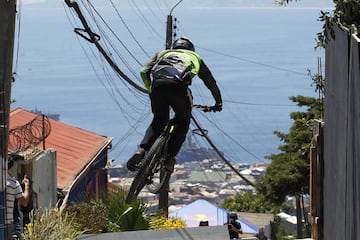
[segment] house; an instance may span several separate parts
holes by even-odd
[[[21,108],[15,108],[10,112],[9,141],[9,153],[14,153],[25,156],[32,152],[37,152],[37,156],[43,152],[51,150],[54,154],[50,155],[55,166],[55,170],[53,174],[47,174],[47,172],[39,170],[40,164],[35,164],[38,158],[30,157],[28,162],[26,157],[22,164],[29,167],[21,167],[23,173],[36,179],[38,184],[44,183],[55,183],[58,192],[66,200],[63,202],[69,204],[83,200],[85,198],[98,196],[106,190],[107,182],[107,173],[106,168],[108,161],[108,151],[111,147],[112,139],[101,135],[48,118],[43,115],[39,115]],[[46,194],[43,189],[38,187],[39,200],[42,194]],[[43,207],[49,207],[50,203]],[[36,187],[36,181],[33,186]]]

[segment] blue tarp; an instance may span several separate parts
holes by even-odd
[[[254,234],[258,233],[259,231],[259,227],[253,223],[241,217],[239,217],[237,221],[238,222],[241,224],[243,233]]]
[[[178,217],[185,221],[188,227],[198,227],[201,220],[202,221],[208,221],[210,226],[224,225],[228,220],[229,211],[226,210],[207,201],[202,199],[198,199],[182,208],[175,211],[169,214],[169,217]]]
[[[201,220],[202,221],[208,221],[210,226],[225,225],[228,221],[230,212],[229,211],[218,206],[214,204],[202,199],[198,199],[184,207],[177,210],[169,214],[169,217],[178,217],[185,221],[188,227],[198,227]],[[243,233],[258,233],[259,227],[243,218],[239,217],[238,221],[241,223],[242,227]]]

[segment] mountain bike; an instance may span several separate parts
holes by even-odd
[[[166,187],[170,179],[172,172],[168,169],[166,169],[166,165],[167,149],[170,138],[176,128],[175,118],[169,120],[160,136],[156,140],[152,146],[145,154],[144,158],[140,161],[138,170],[132,183],[127,194],[126,201],[127,203],[131,203],[135,200],[142,189],[146,186],[150,193],[157,194]],[[201,110],[207,112],[215,111],[215,106],[193,105],[193,107]]]

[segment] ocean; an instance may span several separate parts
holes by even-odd
[[[266,156],[277,153],[281,141],[272,132],[277,131],[287,133],[292,123],[289,114],[295,111],[305,111],[288,100],[290,96],[302,95],[312,97],[318,97],[308,71],[316,75],[319,70],[318,61],[325,63],[324,50],[315,48],[317,33],[322,31],[322,23],[318,21],[321,11],[331,11],[332,2],[323,0],[316,4],[294,3],[286,7],[280,7],[265,1],[255,1],[259,5],[243,4],[239,1],[225,1],[223,5],[216,1],[196,1],[191,4],[185,1],[175,7],[171,14],[176,20],[176,35],[191,37],[197,51],[212,71],[222,92],[224,104],[223,111],[219,113],[201,113],[194,109],[194,115],[203,128],[207,130],[209,138],[230,161],[237,163],[268,163]],[[60,114],[60,121],[95,133],[113,138],[113,147],[109,155],[115,164],[124,163],[135,150],[151,120],[148,97],[136,90],[116,75],[100,55],[95,46],[73,32],[75,27],[83,28],[76,16],[62,1],[34,3],[24,0],[25,4],[19,5],[14,58],[15,81],[12,88],[12,98],[17,101],[10,108],[21,107],[28,110],[38,109],[45,113]],[[109,51],[121,70],[137,83],[142,84],[138,73],[141,63],[165,46],[166,20],[172,6],[168,1],[145,1],[99,1],[98,6],[88,1],[79,1],[94,32],[100,35],[100,42]],[[214,103],[210,93],[199,78],[195,78],[192,88],[195,103],[212,105]],[[205,139],[194,135],[192,138],[196,146],[210,148]]]

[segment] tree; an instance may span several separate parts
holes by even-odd
[[[297,105],[301,107],[305,106],[309,107],[306,112],[293,112],[290,116],[294,121],[289,133],[287,134],[277,131],[273,133],[278,136],[284,144],[279,146],[280,153],[267,156],[267,158],[272,160],[271,164],[267,168],[265,176],[259,182],[256,187],[258,191],[264,195],[269,200],[275,204],[280,205],[285,201],[286,196],[291,195],[295,196],[301,194],[305,194],[309,193],[309,155],[312,136],[312,124],[314,119],[318,119],[321,114],[321,101],[312,98],[302,96],[290,97],[293,102],[297,102]]]
[[[312,131],[313,121],[321,117],[322,101],[318,99],[301,96],[291,97],[289,99],[296,103],[300,107],[307,107],[306,111],[302,112],[293,112],[289,115],[294,121],[288,134],[283,133],[275,130],[274,134],[279,137],[284,144],[279,146],[280,153],[267,156],[272,161],[266,170],[265,176],[257,183],[256,188],[259,193],[263,194],[266,199],[276,205],[280,206],[285,200],[287,196],[297,196],[297,206],[300,206],[300,197],[304,194],[309,194],[310,166],[310,148],[312,137]],[[298,223],[301,224],[301,209],[297,208]],[[301,236],[300,226],[298,229],[298,236]]]
[[[263,197],[262,195],[250,193],[251,192],[246,192],[241,194],[237,194],[234,198],[229,198],[225,199],[223,203],[221,205],[223,208],[233,212],[244,212],[263,213],[267,213],[274,212],[273,209],[273,205],[269,204]]]
[[[324,23],[323,27],[323,31],[318,33],[318,39],[320,47],[325,47],[330,37],[333,39],[335,39],[333,27],[337,25],[341,25],[350,29],[353,24],[358,29],[360,26],[360,0],[334,0],[335,6],[333,13],[321,11],[321,17],[318,19]],[[360,36],[358,32],[358,36]]]

